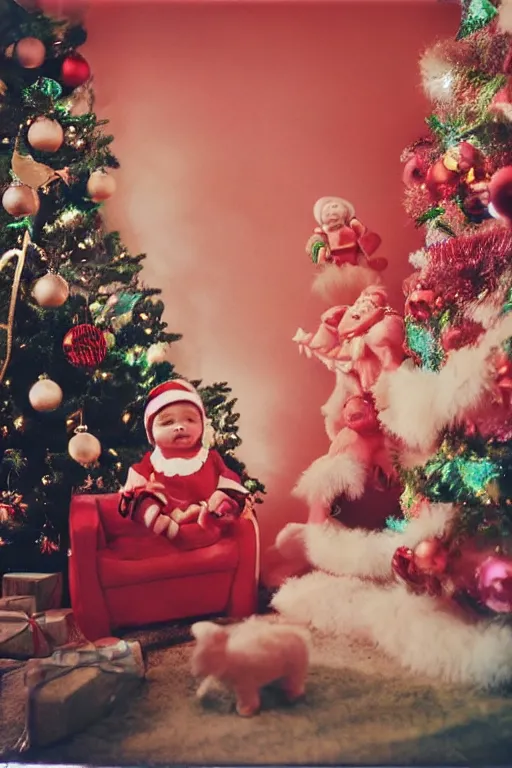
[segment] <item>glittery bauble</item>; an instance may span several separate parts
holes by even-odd
[[[43,63],[46,56],[46,49],[44,44],[39,39],[32,37],[26,37],[17,42],[15,49],[15,55],[21,66],[28,69],[39,68]]]
[[[33,295],[38,304],[42,307],[47,308],[54,308],[62,306],[66,301],[69,295],[69,285],[60,275],[49,273],[37,280],[33,289]]]
[[[447,552],[442,543],[439,539],[428,539],[419,543],[414,550],[413,557],[415,567],[421,572],[431,574],[441,574],[445,571],[448,559]]]
[[[507,166],[497,171],[492,177],[489,186],[490,202],[497,213],[501,216],[507,219],[512,219],[512,166]]]
[[[116,187],[116,180],[110,175],[100,170],[96,170],[90,176],[87,185],[87,191],[89,195],[94,202],[101,202],[107,200],[114,194]]]
[[[64,133],[62,127],[58,121],[43,117],[35,120],[30,127],[27,135],[28,141],[32,148],[40,151],[49,152],[55,152],[60,149],[64,141]]]
[[[83,466],[88,466],[96,462],[101,454],[101,445],[98,439],[94,436],[83,430],[78,432],[69,440],[68,449],[69,454],[75,461]]]
[[[448,169],[445,165],[442,158],[434,163],[428,170],[426,178],[426,185],[431,195],[432,199],[436,201],[449,196],[453,191],[460,175],[456,171]]]
[[[62,64],[60,78],[63,85],[72,88],[76,88],[84,84],[89,80],[91,73],[90,66],[83,56],[77,53],[72,53],[65,58]]]
[[[40,204],[37,192],[27,185],[21,184],[12,184],[5,191],[2,198],[2,204],[7,213],[17,218],[25,216],[33,216],[38,212]]]
[[[104,334],[101,330],[90,324],[83,324],[71,328],[66,334],[63,341],[63,350],[67,360],[76,367],[94,367],[100,364],[105,359],[107,348]]]
[[[56,410],[61,404],[63,397],[63,393],[61,387],[55,382],[49,379],[41,379],[32,386],[29,392],[29,400],[32,407],[39,412],[48,412]]]

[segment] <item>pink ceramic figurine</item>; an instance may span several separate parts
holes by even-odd
[[[309,633],[305,629],[291,625],[275,624],[253,617],[246,621],[230,627],[220,626],[210,622],[197,622],[190,629],[197,640],[192,659],[192,675],[204,678],[197,692],[197,697],[202,698],[216,680],[233,690],[236,696],[238,715],[251,716],[257,713],[260,707],[260,688],[278,680],[291,703],[304,695],[309,661]]]

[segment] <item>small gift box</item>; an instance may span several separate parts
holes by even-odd
[[[33,617],[41,629],[53,649],[72,644],[76,645],[86,643],[86,639],[78,627],[75,621],[72,609],[53,609],[34,615]]]
[[[0,658],[25,659],[49,656],[51,651],[50,645],[36,620],[22,612],[6,611],[0,611]]]
[[[0,598],[0,611],[10,611],[21,612],[31,617],[36,611],[36,601],[34,595],[26,595],[24,596],[15,596]]]
[[[32,659],[28,662],[25,677],[27,695],[26,726],[24,736],[18,746],[22,749],[52,744],[83,730],[95,721],[108,713],[118,699],[124,699],[136,689],[145,675],[145,667],[140,644],[135,642],[119,641],[100,647],[89,644],[77,649],[56,651],[52,656],[45,660]]]
[[[3,576],[2,585],[2,596],[6,597],[31,595],[35,597],[36,604],[35,611],[40,612],[61,607],[62,593],[62,574],[58,573],[43,574],[41,573],[8,573]]]

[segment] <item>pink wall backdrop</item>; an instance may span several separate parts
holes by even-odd
[[[438,37],[455,33],[459,11],[456,6],[429,3],[239,3],[111,2],[93,2],[88,13],[89,40],[84,52],[93,66],[99,115],[110,119],[121,168],[117,173],[118,191],[106,208],[110,227],[120,229],[131,251],[148,253],[144,281],[163,290],[168,324],[185,338],[173,348],[172,359],[182,374],[210,382],[226,379],[232,386],[241,412],[242,459],[268,486],[268,496],[260,513],[265,548],[286,521],[304,519],[305,509],[289,495],[298,474],[328,447],[319,410],[333,384],[332,376],[317,363],[301,358],[291,340],[298,326],[312,329],[323,306],[309,294],[313,268],[303,250],[313,224],[311,208],[317,197],[334,192],[354,202],[358,215],[383,235],[382,251],[391,261],[388,278],[393,304],[402,309],[401,280],[408,273],[407,254],[419,245],[419,237],[401,208],[401,149],[422,132],[428,107],[420,88],[417,62],[420,51]]]

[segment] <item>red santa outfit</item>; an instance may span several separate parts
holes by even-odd
[[[219,491],[226,495],[229,512],[239,513],[243,509],[248,492],[241,483],[239,476],[227,467],[218,452],[200,443],[192,448],[167,451],[165,457],[158,446],[146,453],[142,460],[130,468],[125,486],[122,491],[119,509],[121,515],[140,520],[157,533],[164,533],[178,543],[188,535],[169,517],[174,510],[185,510],[195,504],[201,505],[206,514],[208,502],[215,492]],[[146,431],[150,444],[154,445],[152,425],[157,414],[166,406],[180,402],[192,403],[200,412],[204,429],[206,417],[203,404],[197,391],[187,382],[180,380],[172,380],[155,388],[149,395],[144,415]],[[199,526],[194,526],[193,536],[197,546],[205,546],[220,536],[220,531],[214,523],[215,516],[202,514],[198,522],[203,525],[204,530],[198,530]],[[149,498],[153,499],[160,509],[160,514],[146,519],[141,514],[141,504]]]

